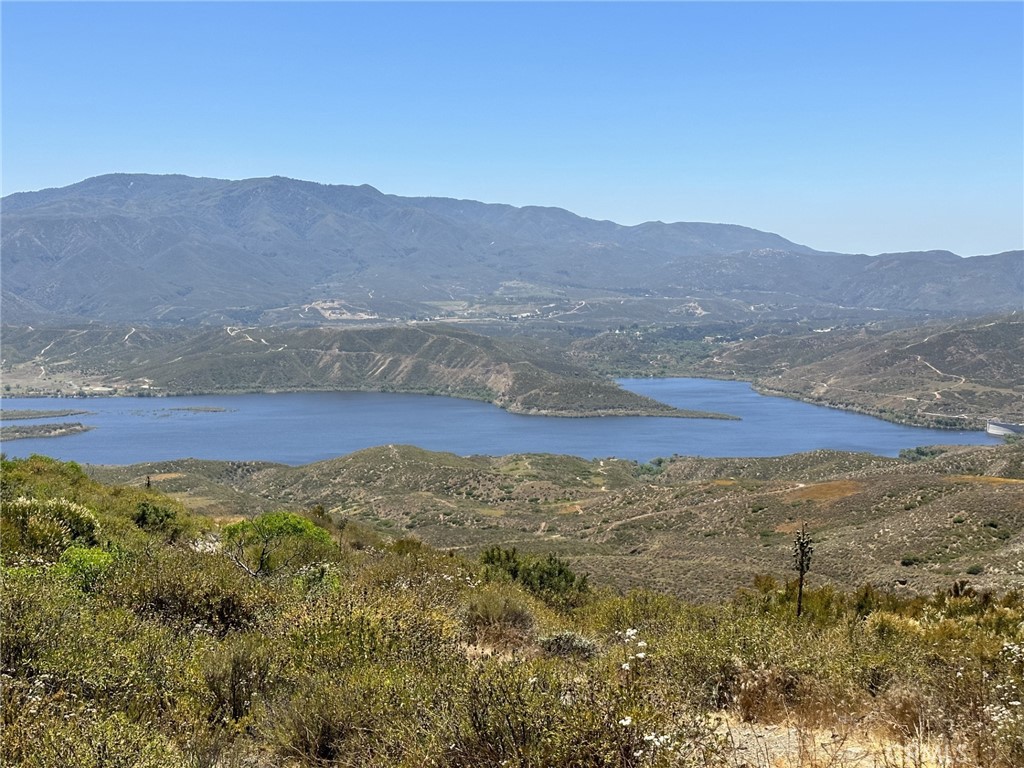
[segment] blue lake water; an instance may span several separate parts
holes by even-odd
[[[741,421],[637,417],[573,419],[514,415],[486,403],[441,397],[368,393],[291,393],[152,398],[96,398],[80,400],[37,398],[4,398],[3,409],[84,409],[90,414],[18,423],[79,422],[94,427],[91,431],[66,437],[7,441],[2,447],[9,457],[21,457],[36,453],[89,464],[124,464],[185,458],[275,461],[295,466],[382,444],[408,444],[462,455],[537,452],[568,454],[590,458],[615,456],[643,461],[674,454],[715,457],[780,455],[823,448],[896,456],[901,449],[933,444],[998,444],[1000,440],[980,432],[960,432],[899,426],[870,417],[757,394],[744,382],[676,378],[620,380],[623,387],[679,407],[733,414]],[[188,408],[220,408],[217,412],[178,410]]]

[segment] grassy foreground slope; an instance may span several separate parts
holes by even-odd
[[[468,458],[406,446],[384,446],[305,466],[187,460],[125,467],[89,468],[96,478],[140,486],[148,475],[153,485],[214,518],[235,519],[254,510],[322,508],[335,522],[356,521],[393,535],[413,535],[435,546],[474,553],[493,545],[536,551],[556,551],[603,583],[622,587],[648,587],[708,601],[720,600],[761,572],[787,577],[793,532],[805,522],[819,543],[813,579],[848,589],[866,583],[924,594],[965,576],[977,587],[1009,590],[1024,577],[1020,553],[1024,537],[1024,445],[911,450],[901,459],[824,451],[773,458],[715,459],[675,457],[647,465],[613,459],[588,461],[568,456],[528,455]]]
[[[855,592],[811,589],[796,620],[792,587],[766,579],[710,608],[647,590],[616,595],[583,581],[561,561],[493,548],[480,561],[440,553],[409,539],[385,540],[352,523],[336,524],[316,509],[304,514],[272,513],[218,527],[153,489],[100,485],[75,466],[36,457],[3,463],[0,481],[2,728],[0,762],[13,766],[356,766],[516,767],[855,766],[932,765],[1007,768],[1024,762],[1024,603],[1019,593],[995,595],[958,584],[914,600],[865,587]]]
[[[490,401],[512,412],[561,416],[645,415],[717,417],[713,414],[684,411],[627,391],[572,364],[534,344],[497,340],[447,326],[405,326],[366,330],[251,328],[232,327],[195,331],[123,328],[45,329],[4,329],[4,379],[13,395],[86,392],[172,394],[298,390],[362,390],[428,393]]]

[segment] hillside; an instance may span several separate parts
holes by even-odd
[[[809,329],[806,322],[798,326],[760,326],[700,325],[650,329],[634,333],[607,333],[572,343],[570,358],[593,370],[620,375],[684,375],[732,378],[753,381],[759,391],[841,408],[852,409],[900,423],[982,430],[987,418],[1024,422],[1024,320],[1019,312],[1008,315],[954,323],[934,323],[894,329],[886,325]]]
[[[705,600],[718,600],[762,572],[786,578],[792,534],[805,521],[818,543],[814,578],[847,589],[866,583],[903,589],[909,594],[926,593],[970,572],[972,582],[984,588],[1010,589],[1021,579],[1019,548],[1024,537],[1024,445],[923,450],[898,459],[823,451],[776,458],[734,459],[668,458],[645,466],[622,460],[587,460],[547,454],[465,458],[402,446],[385,446],[306,466],[189,460],[89,470],[96,478],[139,486],[148,475],[156,488],[215,518],[231,518],[257,510],[323,508],[335,522],[354,521],[393,535],[413,535],[434,546],[474,552],[493,545],[560,554],[601,582],[624,587],[645,586]]]
[[[625,390],[570,363],[535,343],[497,340],[448,326],[421,325],[363,330],[254,328],[233,327],[204,330],[111,328],[50,329],[4,328],[4,388],[13,395],[53,393],[183,394],[295,390],[366,390],[426,393],[486,400],[515,413],[567,416],[639,415],[729,417],[680,410]]]
[[[330,186],[276,177],[241,181],[113,173],[59,189],[9,195],[2,200],[2,319],[7,324],[89,321],[138,324],[296,324],[409,320],[415,318],[547,321],[603,327],[637,319],[661,321],[693,313],[714,318],[830,316],[848,317],[881,310],[904,315],[979,313],[1018,308],[1024,285],[1024,256],[1018,252],[962,259],[948,252],[886,254],[875,257],[819,252],[772,234],[734,225],[650,222],[632,227],[586,219],[560,209],[507,206],[441,198],[406,198],[384,194],[369,186]]]
[[[38,457],[2,462],[0,477],[0,604],[2,693],[0,759],[4,765],[169,768],[183,766],[457,768],[563,766],[567,768],[770,768],[954,765],[964,768],[1016,768],[1024,757],[1020,696],[1024,686],[1020,630],[1024,608],[1019,592],[992,594],[958,580],[920,598],[865,586],[850,592],[819,585],[817,565],[829,563],[828,538],[819,538],[799,617],[795,583],[762,576],[750,583],[728,562],[705,563],[701,577],[720,570],[732,593],[707,607],[651,590],[618,595],[554,557],[495,547],[476,559],[433,549],[414,539],[385,537],[316,508],[300,513],[277,511],[224,522],[205,520],[152,487],[102,485],[89,479],[78,466]],[[432,458],[400,452],[368,459],[397,462],[403,480],[429,486],[411,464]],[[557,463],[539,467],[541,475],[562,474]],[[679,591],[701,583],[692,577]]]

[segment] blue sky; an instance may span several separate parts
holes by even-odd
[[[945,248],[966,256],[1024,247],[1024,4],[1020,3],[284,3],[5,3],[0,4],[2,39],[3,193],[62,186],[97,174],[124,171],[238,178],[281,175],[327,183],[370,184],[385,192],[564,207],[582,215],[632,224],[648,220],[728,222],[768,230],[819,249],[867,253]]]

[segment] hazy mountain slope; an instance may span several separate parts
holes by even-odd
[[[206,330],[110,328],[66,330],[4,328],[4,380],[14,394],[63,391],[66,395],[90,387],[114,388],[125,393],[176,394],[276,390],[379,390],[438,394],[486,400],[514,412],[566,416],[628,415],[713,416],[678,409],[624,390],[531,344],[504,342],[446,326],[418,326],[364,330],[252,328],[232,327]]]
[[[821,253],[771,234],[733,225],[653,222],[631,227],[583,218],[561,209],[496,205],[441,198],[406,198],[383,194],[371,187],[330,186],[275,177],[237,181],[113,173],[63,188],[10,195],[2,200],[3,319],[7,324],[64,318],[139,323],[306,322],[325,319],[308,305],[316,301],[335,302],[342,315],[399,318],[436,314],[445,302],[483,302],[493,314],[510,311],[508,285],[527,286],[536,294],[571,302],[602,296],[639,300],[651,297],[729,297],[742,308],[757,304],[882,308],[896,311],[977,312],[1018,308],[1024,288],[1021,252],[965,260],[943,253],[866,256]]]

